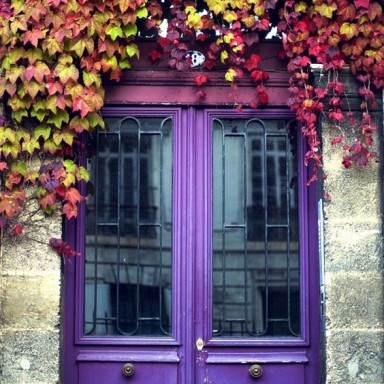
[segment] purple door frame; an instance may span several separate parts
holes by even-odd
[[[152,379],[155,383],[202,384],[208,376],[211,384],[236,383],[240,384],[253,382],[247,371],[251,364],[257,363],[263,366],[266,375],[258,380],[266,384],[299,384],[319,382],[319,282],[317,248],[317,200],[315,184],[306,187],[307,176],[305,167],[300,167],[300,219],[301,275],[302,337],[295,339],[280,338],[242,339],[210,339],[210,295],[211,277],[210,266],[212,210],[210,205],[211,199],[212,166],[210,125],[214,116],[234,116],[234,110],[153,107],[147,108],[106,107],[104,111],[105,117],[130,113],[145,116],[172,115],[174,120],[174,200],[173,205],[175,234],[173,242],[174,262],[173,292],[173,310],[174,338],[139,338],[86,337],[82,336],[83,290],[83,280],[84,266],[82,257],[69,260],[65,264],[63,341],[62,372],[63,384],[93,384],[96,377],[101,383],[120,384],[127,380],[121,374],[121,366],[127,362],[134,362],[137,368],[131,383],[145,383]],[[65,239],[76,249],[84,250],[84,208],[78,218],[65,224]],[[239,117],[282,118],[294,117],[287,109],[273,109],[260,111],[245,112]],[[204,339],[204,349],[200,352],[195,349],[196,338]],[[147,375],[140,373],[141,368],[146,371]],[[300,152],[304,153],[304,143]]]

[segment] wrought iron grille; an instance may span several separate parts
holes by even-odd
[[[299,223],[296,149],[297,141],[288,121],[232,118],[217,119],[213,120],[213,320],[212,332],[214,337],[235,336],[253,337],[262,336],[298,336],[300,331],[299,245],[298,240]]]
[[[107,127],[105,131],[97,131],[89,151],[88,167],[93,187],[87,200],[84,329],[85,335],[167,336],[172,333],[171,315],[172,269],[171,263],[172,193],[172,117],[142,117],[126,116],[106,119]]]

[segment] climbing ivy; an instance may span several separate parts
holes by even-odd
[[[382,2],[366,0],[80,0],[0,0],[0,95],[4,103],[4,114],[0,116],[0,229],[16,236],[24,233],[20,216],[28,202],[26,190],[34,185],[34,198],[46,215],[61,212],[69,219],[77,216],[78,205],[84,198],[77,189],[78,182],[88,182],[88,172],[76,161],[76,148],[81,145],[78,135],[104,126],[100,111],[104,103],[104,80],[119,80],[123,70],[129,69],[131,59],[140,57],[140,40],[155,39],[158,47],[148,54],[154,62],[166,56],[170,69],[185,71],[192,67],[187,46],[194,41],[205,41],[209,47],[203,67],[208,71],[218,66],[226,66],[225,79],[232,84],[248,76],[255,82],[255,99],[249,106],[253,108],[268,104],[268,72],[263,70],[260,56],[254,53],[254,46],[275,27],[282,44],[281,56],[292,75],[288,86],[291,96],[287,103],[296,113],[309,146],[305,161],[314,164],[313,180],[322,164],[320,140],[316,129],[319,115],[324,114],[337,123],[346,119],[356,126],[355,117],[343,104],[345,85],[340,79],[339,71],[347,66],[361,84],[359,91],[362,112],[355,141],[349,144],[342,135],[336,136],[331,143],[342,145],[344,166],[364,165],[376,155],[372,150],[374,126],[370,113],[376,106],[374,90],[384,87],[384,19]],[[325,87],[317,88],[310,81],[310,64],[321,64],[330,77]],[[51,244],[60,254],[71,255],[76,254],[59,239],[51,239]],[[209,75],[200,73],[194,79],[199,88],[209,81]],[[204,99],[207,93],[201,88],[196,94],[196,100]]]

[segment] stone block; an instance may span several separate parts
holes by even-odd
[[[373,273],[358,273],[341,272],[327,274],[326,279],[326,294],[327,298],[326,311],[328,322],[328,326],[332,329],[384,329],[384,306],[383,277],[379,272]]]
[[[382,384],[384,381],[384,331],[345,331],[341,330],[328,332],[327,337],[327,384]]]
[[[27,330],[25,331],[11,331],[3,332],[3,347],[1,372],[0,375],[2,384],[55,384],[59,383],[59,373],[58,369],[59,363],[59,331],[33,331]]]
[[[55,329],[59,323],[60,299],[60,275],[57,271],[50,276],[5,276],[3,279],[3,288],[2,305],[0,311],[0,322],[5,328],[37,330],[46,329]]]
[[[327,273],[343,271],[376,272],[382,270],[381,252],[382,254],[382,243],[380,225],[379,221],[373,217],[370,222],[352,222],[346,218],[345,221],[339,220],[326,220],[324,228],[324,243],[326,263],[325,267]]]

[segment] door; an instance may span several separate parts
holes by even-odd
[[[89,141],[83,157],[91,175],[91,183],[84,188],[89,197],[76,223],[67,223],[67,240],[83,254],[79,259],[66,263],[64,354],[63,375],[65,384],[149,384],[250,384],[256,382],[267,384],[318,383],[319,331],[317,259],[316,198],[313,186],[307,187],[302,144],[298,137],[295,123],[287,110],[269,110],[238,113],[232,110],[185,108],[106,108],[107,131],[98,131]]]

